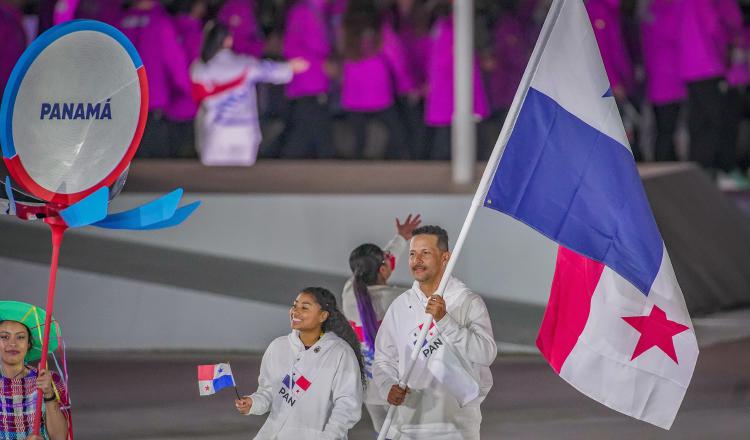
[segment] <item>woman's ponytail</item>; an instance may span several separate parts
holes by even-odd
[[[379,325],[377,318],[368,289],[368,286],[376,283],[380,267],[383,263],[384,259],[384,253],[378,246],[371,244],[363,244],[354,249],[350,255],[349,260],[350,267],[353,273],[353,288],[355,295],[358,311],[362,325],[364,339],[369,349],[374,351],[374,346],[375,338]]]

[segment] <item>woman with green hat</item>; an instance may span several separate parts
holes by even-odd
[[[0,301],[0,438],[35,440],[65,440],[68,436],[70,412],[67,390],[61,377],[56,373],[45,370],[39,371],[27,363],[41,358],[42,337],[45,317],[45,311],[32,305],[13,301]],[[32,434],[36,408],[37,389],[41,389],[43,393],[41,436]],[[53,321],[49,349],[50,353],[57,348],[57,323]]]

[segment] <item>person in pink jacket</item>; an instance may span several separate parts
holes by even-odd
[[[633,43],[628,39],[637,31],[626,35],[625,31],[629,29],[628,27],[630,16],[623,13],[621,0],[585,0],[585,4],[594,32],[610,84],[611,91],[619,108],[632,153],[636,161],[644,160],[638,143],[639,137],[637,132],[639,115],[633,102],[640,97],[636,93],[634,69],[630,54],[629,48],[638,45]]]
[[[53,24],[56,25],[69,21],[75,18],[75,14],[78,4],[80,0],[58,0],[55,5],[53,16]]]
[[[725,120],[727,127],[725,131],[727,151],[726,156],[727,168],[731,168],[729,175],[725,175],[718,182],[721,188],[723,182],[724,189],[732,189],[737,190],[750,188],[750,182],[748,178],[749,152],[743,150],[738,143],[740,122],[747,115],[750,104],[748,90],[750,83],[750,26],[747,22],[749,17],[744,17],[745,19],[739,34],[735,35],[730,56],[730,63],[726,77],[729,88],[727,94],[728,105]]]
[[[197,158],[193,126],[198,107],[191,93],[186,93],[181,89],[176,88],[165,113],[169,123],[169,136],[168,143],[174,150],[178,158]],[[186,56],[188,66],[200,57],[201,43],[203,36],[203,24],[207,9],[207,0],[182,0],[177,2],[175,15],[173,21],[178,41],[183,49]]]
[[[111,25],[116,26],[123,14],[123,0],[109,0],[105,1],[99,0],[79,0],[75,13],[75,18],[80,19],[91,19],[101,21]]]
[[[221,8],[218,15],[218,20],[229,28],[233,38],[234,44],[233,49],[236,53],[259,57],[263,54],[264,44],[263,36],[257,20],[255,0],[227,0]]]
[[[690,146],[690,159],[700,164],[712,174],[719,170],[730,171],[732,165],[728,148],[724,136],[724,130],[728,129],[723,114],[727,105],[727,84],[725,78],[733,42],[740,29],[742,20],[738,4],[734,1],[714,0],[681,0],[678,12],[680,24],[679,35],[679,66],[682,79],[686,82],[688,91]]]
[[[416,84],[416,89],[405,97],[401,96],[397,98],[397,107],[407,132],[404,140],[408,142],[411,158],[419,160],[427,159],[428,151],[427,143],[428,139],[428,131],[424,121],[424,97],[426,89],[427,73],[427,62],[431,46],[430,23],[430,12],[428,8],[428,0],[391,0],[391,4],[386,10],[385,17],[387,22],[394,30],[403,45],[410,74]]]
[[[17,2],[12,0],[0,0],[0,39],[3,43],[0,47],[0,95],[4,92],[6,84],[13,68],[23,52],[27,44],[22,22],[23,18],[21,11],[17,6]]]
[[[618,99],[625,99],[632,91],[634,84],[633,68],[626,45],[621,23],[620,0],[586,0],[585,4],[601,54],[614,96]]]
[[[343,18],[341,50],[343,57],[341,97],[341,106],[348,113],[348,117],[355,134],[355,159],[363,159],[368,122],[377,119],[384,123],[389,133],[385,159],[404,159],[410,156],[409,150],[404,144],[406,137],[395,103],[397,95],[404,95],[416,92],[416,85],[408,64],[404,48],[400,40],[389,24],[385,21],[382,13],[372,0],[351,0]]]
[[[308,70],[295,76],[287,85],[285,93],[289,103],[281,157],[298,159],[303,158],[315,158],[328,159],[334,156],[332,136],[332,121],[328,105],[332,74],[329,61],[333,54],[333,43],[331,18],[328,0],[292,0],[289,5],[285,19],[283,42],[283,54],[286,59],[303,58],[309,62]]]
[[[453,22],[450,9],[446,9],[446,14],[438,18],[433,25],[432,32],[432,44],[428,61],[427,80],[427,90],[425,102],[425,121],[428,126],[433,127],[433,144],[430,153],[430,159],[443,160],[450,159],[451,153],[451,128],[454,106],[453,84],[454,80],[453,67],[454,62],[453,51]],[[489,106],[485,89],[480,73],[478,63],[475,56],[473,81],[474,85],[474,114],[477,120],[485,119],[489,114]]]
[[[149,116],[137,156],[142,157],[175,157],[178,153],[169,144],[169,125],[164,116],[175,96],[183,96],[190,93],[191,89],[187,61],[184,50],[180,44],[171,18],[157,0],[137,0],[122,17],[119,27],[135,46],[144,64],[148,76],[149,96]]]
[[[510,107],[529,59],[533,46],[534,40],[527,38],[531,24],[526,11],[520,12],[521,7],[517,1],[506,1],[494,26],[492,51],[495,62],[495,68],[491,70],[488,91],[493,112],[497,114],[502,122]]]
[[[687,95],[687,88],[680,74],[679,63],[680,59],[679,54],[680,43],[679,39],[680,23],[679,9],[681,0],[649,0],[639,16],[643,61],[646,85],[646,95],[654,110],[656,126],[656,133],[653,158],[657,161],[677,161],[674,141],[674,137],[677,126],[679,114]]]

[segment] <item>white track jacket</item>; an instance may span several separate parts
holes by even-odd
[[[196,133],[197,149],[202,163],[206,165],[253,165],[256,160],[258,147],[261,141],[261,131],[259,125],[256,92],[256,84],[260,82],[283,84],[292,80],[293,73],[289,64],[256,59],[248,56],[238,55],[227,49],[221,49],[207,64],[197,59],[191,67],[191,77],[194,97],[201,102],[196,121]]]
[[[450,278],[444,296],[448,312],[431,330],[408,382],[410,390],[403,405],[398,407],[388,437],[392,439],[415,439],[448,440],[479,439],[481,419],[480,405],[492,386],[493,380],[489,368],[498,353],[486,305],[480,296],[472,292],[459,280]],[[419,327],[425,316],[426,298],[416,281],[410,290],[406,291],[393,302],[380,326],[376,341],[376,351],[373,369],[374,384],[385,399],[392,385],[396,384],[404,371],[419,332]],[[455,382],[473,386],[475,398],[461,405],[455,396]],[[454,377],[436,377],[435,372],[452,372]]]
[[[258,390],[250,396],[253,401],[249,414],[260,415],[270,411],[268,418],[256,436],[255,440],[301,440],[305,439],[326,440],[347,439],[347,432],[360,420],[362,400],[362,386],[359,365],[353,350],[345,341],[332,332],[325,333],[316,344],[306,350],[296,330],[288,335],[277,338],[269,346],[262,359]]]
[[[365,403],[376,431],[380,429],[385,418],[388,408],[386,400],[381,396],[376,387],[372,382],[372,365],[375,353],[365,342],[362,326],[362,321],[359,314],[356,297],[353,286],[353,276],[346,281],[342,294],[342,311],[359,338],[365,366],[365,371],[368,383],[364,398]],[[368,289],[378,321],[382,320],[392,302],[405,291],[404,287],[385,285],[371,285]],[[383,249],[395,257],[398,262],[408,247],[408,241],[397,233]]]

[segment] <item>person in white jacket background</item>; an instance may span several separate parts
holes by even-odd
[[[380,326],[375,343],[376,350],[373,368],[374,382],[382,397],[397,407],[388,438],[403,439],[459,440],[480,438],[481,411],[480,406],[492,386],[492,376],[489,368],[498,353],[487,308],[481,297],[471,291],[458,279],[450,277],[443,298],[435,294],[450,256],[447,231],[437,226],[424,226],[414,230],[409,252],[409,268],[415,281],[412,287],[397,298],[390,306]],[[433,315],[434,325],[429,331],[405,390],[398,387],[399,379],[404,372],[426,313]]]
[[[286,62],[274,62],[234,53],[231,48],[233,41],[228,28],[219,22],[209,22],[204,30],[204,35],[200,58],[191,65],[190,71],[194,99],[201,103],[195,122],[197,148],[201,162],[206,165],[222,166],[235,165],[251,166],[255,163],[261,139],[256,93],[256,83],[263,82],[278,84],[288,83],[296,73],[302,73],[308,69],[309,62],[301,58],[294,58]]]
[[[262,415],[269,412],[268,418],[254,438],[258,440],[296,440],[311,439],[332,440],[347,439],[347,432],[360,420],[364,380],[362,356],[356,336],[341,312],[337,309],[334,295],[326,289],[319,287],[310,287],[302,290],[296,298],[290,310],[291,334],[275,339],[269,346],[262,359],[257,391],[251,395],[235,401],[236,408],[242,414]]]
[[[365,393],[364,402],[376,432],[380,429],[385,418],[388,408],[386,400],[377,392],[376,388],[371,382],[375,348],[375,337],[379,326],[390,304],[406,289],[402,287],[389,285],[387,283],[399,260],[406,250],[413,231],[422,222],[419,213],[414,217],[410,214],[402,224],[397,217],[396,222],[397,233],[384,248],[369,243],[360,245],[350,253],[349,263],[353,276],[346,281],[342,294],[342,311],[352,327],[360,342],[365,366],[365,373],[368,383]]]

